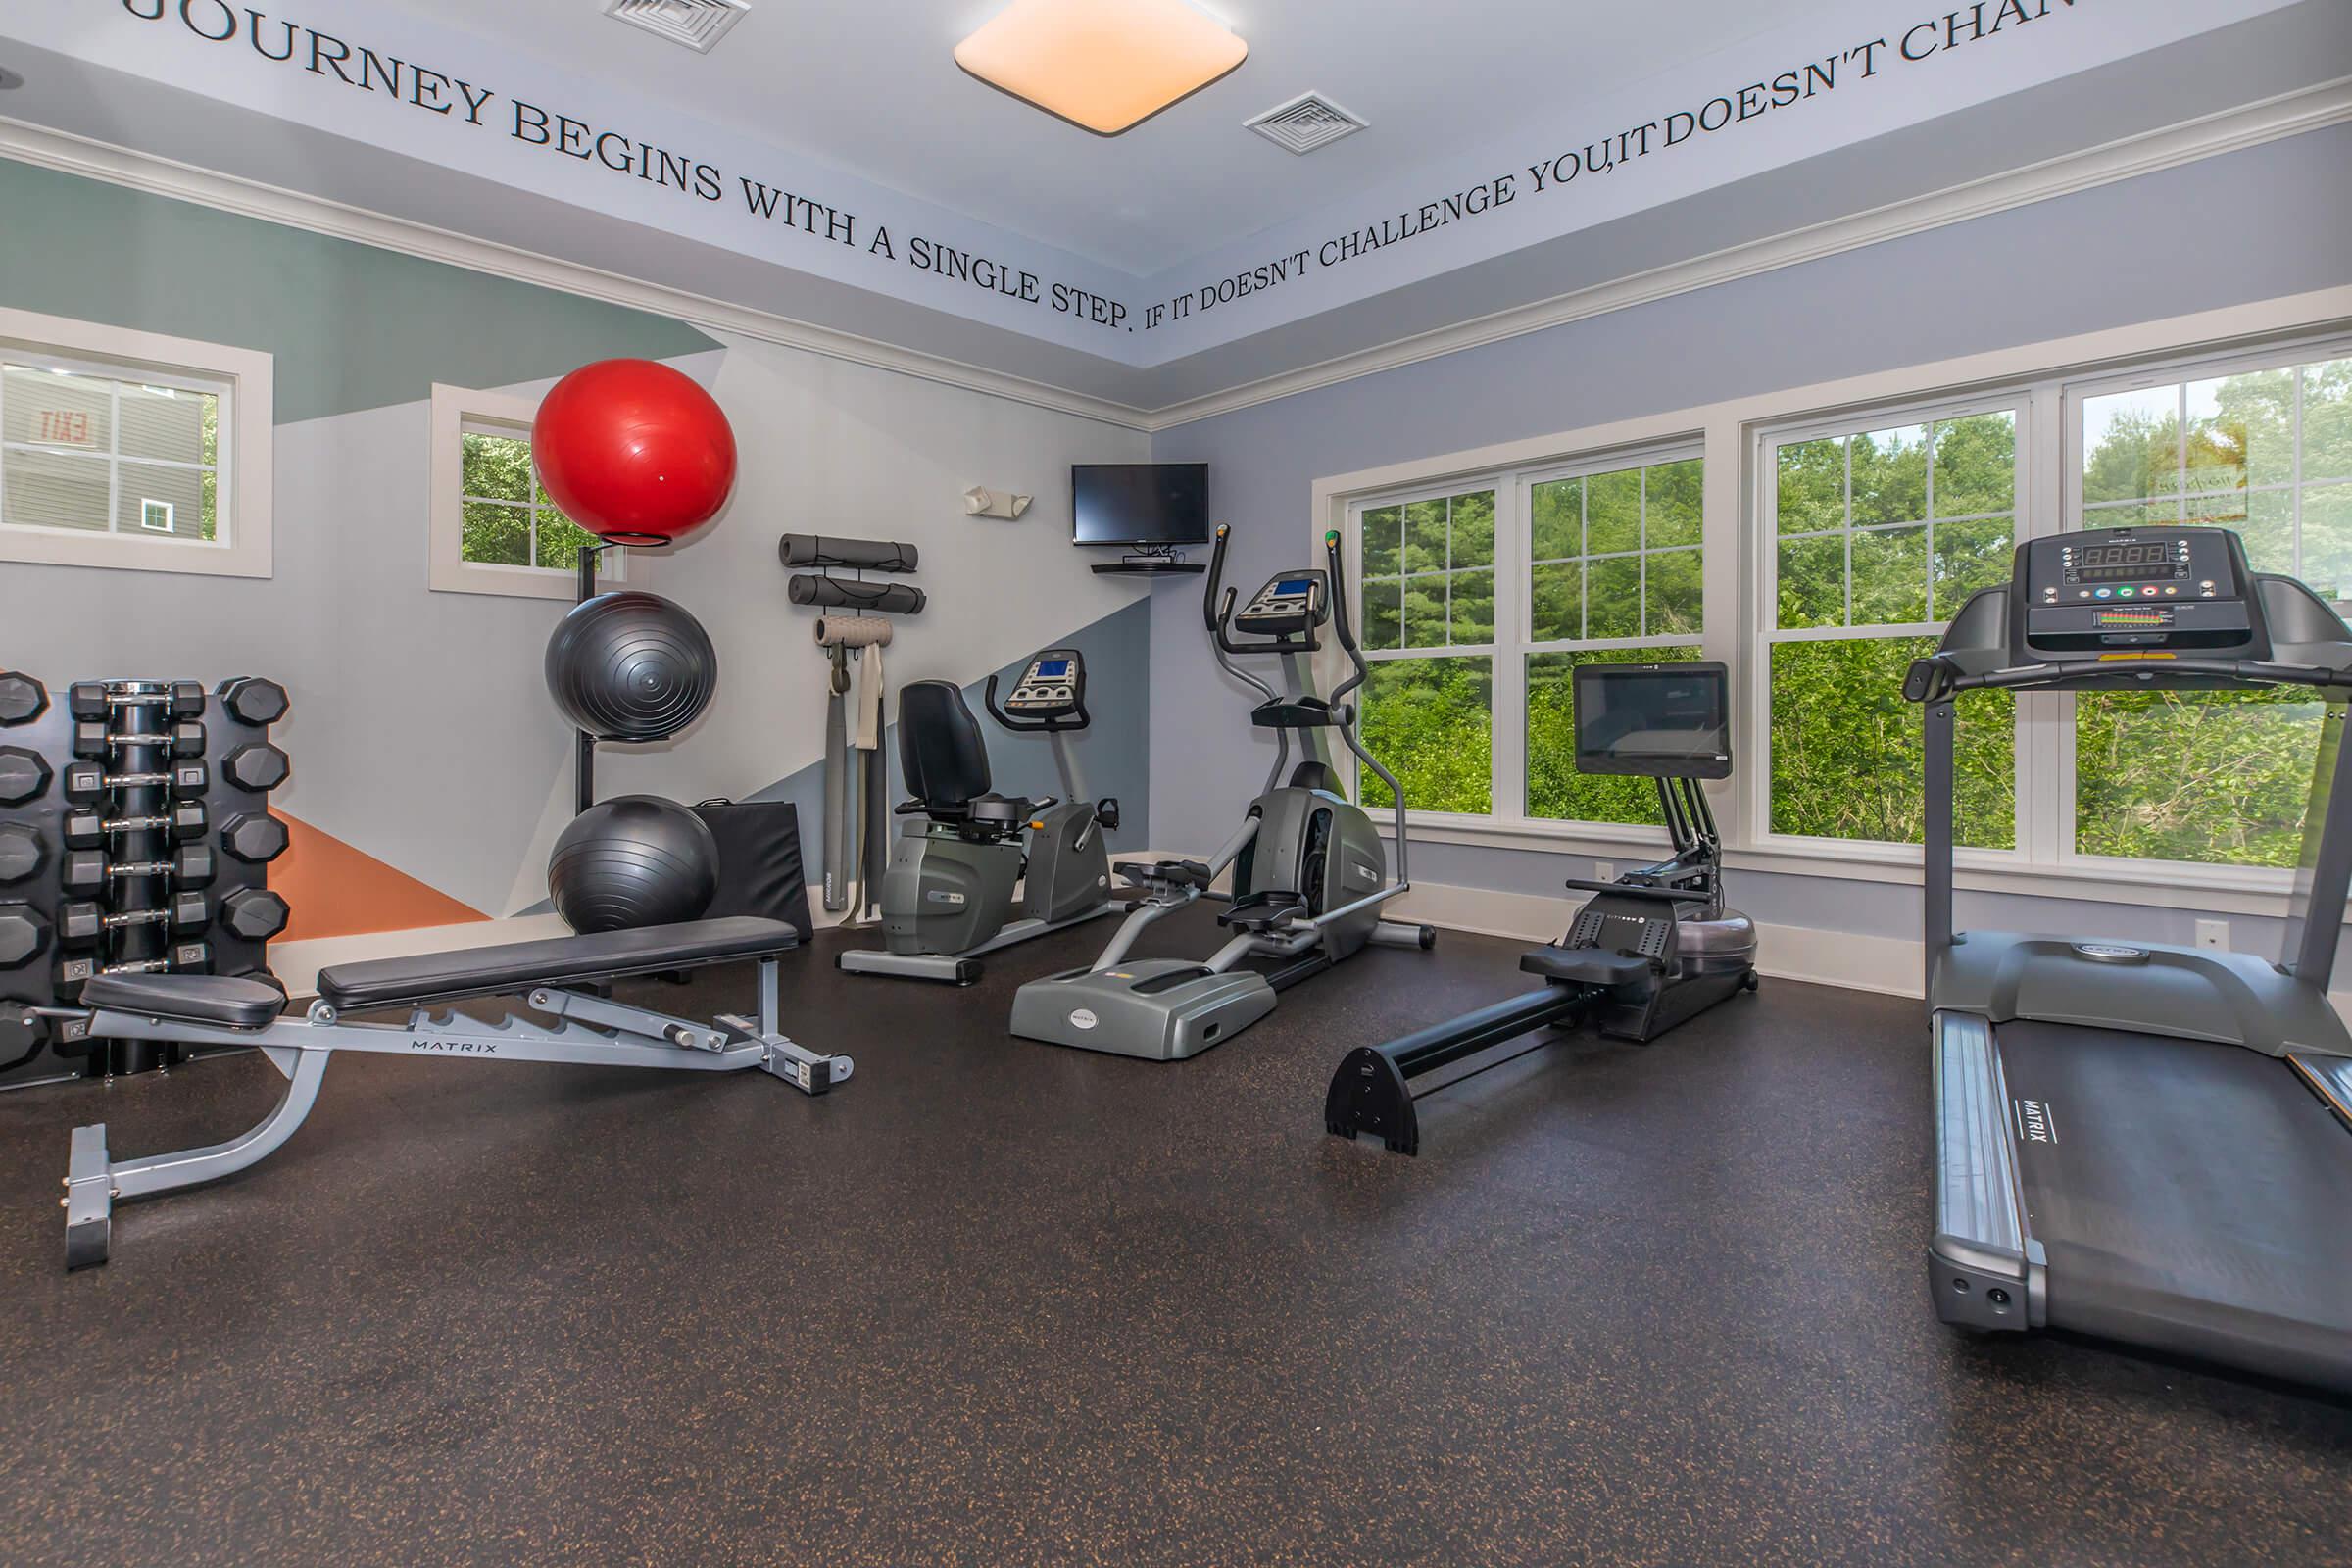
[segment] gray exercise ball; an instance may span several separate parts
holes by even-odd
[[[605,741],[638,743],[662,740],[676,734],[702,713],[714,692],[718,664],[712,642],[694,616],[673,602],[644,591],[605,592],[580,603],[563,618],[546,648],[544,670],[550,694],[573,726]]]
[[[718,853],[714,837],[699,815],[688,808],[659,797],[636,795],[602,802],[583,812],[560,835],[549,863],[549,891],[557,910],[577,933],[588,934],[701,919],[717,890]]]

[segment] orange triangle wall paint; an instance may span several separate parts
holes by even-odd
[[[269,886],[286,900],[292,915],[287,930],[274,940],[282,942],[419,928],[486,920],[489,916],[283,812],[272,812],[289,829],[289,849],[270,866]]]

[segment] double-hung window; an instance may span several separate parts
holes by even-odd
[[[539,482],[531,460],[530,431],[536,405],[522,398],[436,385],[432,400],[432,554],[430,583],[436,591],[562,599],[574,597],[579,551],[597,540],[564,515]],[[626,552],[612,548],[598,558],[599,579],[616,583],[624,577]]]
[[[235,575],[270,574],[269,498],[270,362],[267,355],[0,309],[0,560]]]
[[[1761,443],[1762,517],[1771,545],[1761,561],[1763,633],[1752,683],[1767,715],[1766,835],[1919,844],[1924,838],[1923,735],[1918,709],[1900,695],[1908,662],[1932,651],[1945,623],[1973,591],[2007,580],[2018,530],[2021,398],[1901,411],[1770,432]],[[2016,844],[2018,767],[2013,701],[1996,694],[1977,694],[1961,709],[1956,747],[1958,842],[2002,850]]]
[[[1362,720],[1366,745],[1397,777],[1414,810],[1508,820],[1657,824],[1655,796],[1642,780],[1587,776],[1573,768],[1572,672],[1579,664],[1697,659],[1703,623],[1701,516],[1703,462],[1687,446],[1512,468],[1415,493],[1367,497],[1350,505],[1368,662]],[[1362,781],[1367,805],[1389,805],[1386,787],[1369,775]]]
[[[2082,526],[2211,524],[2239,531],[2254,570],[2296,575],[2343,612],[2352,598],[2352,356],[2341,343],[2292,356],[2212,361],[2068,386],[2064,407]],[[2060,810],[2074,856],[2286,867],[2298,858],[2322,709],[2310,691],[2290,687],[2255,694],[2078,694],[2071,699],[2069,800]]]

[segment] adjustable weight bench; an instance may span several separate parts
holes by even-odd
[[[780,1033],[778,957],[800,942],[793,926],[765,919],[726,918],[334,966],[318,973],[318,998],[301,1017],[283,1015],[284,997],[260,981],[197,975],[112,974],[85,982],[80,1007],[42,1009],[72,1038],[92,1037],[259,1048],[289,1082],[271,1114],[240,1137],[210,1147],[118,1162],[110,1160],[103,1122],[74,1131],[66,1197],[68,1268],[105,1263],[109,1254],[112,1202],[210,1182],[251,1166],[282,1146],[310,1112],[331,1053],[342,1051],[725,1072],[756,1067],[814,1096],[851,1077],[852,1057],[813,1054]],[[611,979],[741,961],[759,962],[758,1018],[724,1015],[706,1026],[605,998],[581,987]],[[509,1015],[487,1023],[436,1005],[473,998],[518,996],[553,1024]],[[344,1013],[408,1008],[403,1022],[351,1022]]]

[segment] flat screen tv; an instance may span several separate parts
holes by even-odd
[[[1572,685],[1575,724],[1575,767],[1584,773],[1714,779],[1731,775],[1727,666],[1720,662],[1690,662],[1642,665],[1584,664],[1575,667]]]
[[[1083,546],[1116,546],[1140,549],[1202,544],[1209,540],[1206,464],[1168,464],[1164,465],[1079,465],[1073,466],[1074,543]]]

